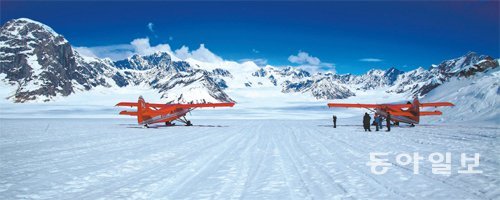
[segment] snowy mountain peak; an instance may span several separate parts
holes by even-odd
[[[296,78],[301,78],[310,77],[311,75],[309,72],[299,68],[298,68],[287,67],[282,70],[284,74],[290,76],[290,75],[295,77]]]
[[[493,69],[499,66],[498,60],[493,59],[489,56],[483,55],[479,55],[474,52],[469,52],[465,55],[457,58],[443,61],[438,65],[431,65],[428,71],[421,67],[406,73],[400,74],[392,87],[388,92],[407,93],[410,95],[416,95],[423,96],[430,92],[430,91],[447,82],[454,77],[467,77],[475,75],[477,72],[481,72]]]
[[[63,36],[55,32],[53,29],[46,25],[36,21],[26,18],[17,18],[19,19],[14,19],[7,22],[2,26],[2,36],[8,37],[12,39],[22,39],[30,41],[37,40],[48,40],[46,39],[54,40],[58,44],[63,44],[68,42]]]
[[[426,69],[420,66],[421,67],[419,67],[416,69],[414,69],[418,72],[422,72],[427,70]]]
[[[423,96],[453,78],[466,78],[498,67],[498,60],[471,52],[461,57],[444,61],[438,65],[432,65],[428,71],[421,67],[406,73],[394,67],[385,70],[373,69],[362,75],[323,73],[312,73],[298,67],[275,67],[271,66],[259,67],[252,63],[240,63],[232,61],[221,62],[216,65],[209,62],[191,60],[181,61],[166,52],[157,52],[147,55],[134,55],[126,59],[117,61],[82,56],[72,49],[71,45],[60,35],[44,24],[29,19],[22,18],[8,21],[0,30],[0,68],[1,82],[14,88],[7,98],[16,102],[39,101],[50,101],[59,96],[67,96],[80,91],[87,91],[97,87],[109,88],[134,86],[149,87],[170,102],[210,102],[233,101],[224,90],[265,88],[277,93],[303,93],[318,99],[338,99],[351,97],[368,90],[379,90],[386,93],[401,93],[408,96],[418,95]]]
[[[391,67],[384,72],[386,74],[384,75],[392,74],[390,75],[395,74],[400,74],[404,72],[394,67]]]
[[[461,72],[469,69],[475,65],[473,64],[475,64],[484,59],[488,59],[488,56],[480,55],[476,53],[471,51],[472,52],[469,52],[465,55],[458,58],[453,59],[444,61],[438,65],[430,69],[433,70],[438,71],[443,74],[445,74],[451,76]]]
[[[299,79],[309,77],[312,75],[309,72],[299,68],[290,67],[286,67],[280,68],[282,67],[277,67],[265,66],[267,67],[261,68],[253,73],[252,74],[253,76],[260,77],[265,77],[270,76],[277,77],[281,77],[285,79]]]
[[[404,72],[399,70],[394,67],[392,67],[385,71],[383,76],[386,78],[388,84],[391,85],[396,81],[399,75],[404,73]]]
[[[16,102],[41,101],[51,101],[58,97],[63,97],[79,92],[91,90],[96,87],[107,87],[148,86],[162,93],[165,98],[181,102],[218,102],[231,100],[222,90],[220,86],[225,84],[220,80],[211,79],[212,72],[201,70],[196,70],[186,62],[172,62],[171,56],[165,52],[157,52],[146,56],[135,55],[125,60],[114,62],[108,59],[101,59],[81,56],[63,37],[44,24],[24,18],[9,21],[0,28],[0,72],[2,76],[1,83],[13,89],[11,96],[3,97]],[[228,75],[228,73],[217,71],[222,74]],[[199,97],[197,100],[189,98]]]
[[[155,53],[148,55],[143,56],[136,54],[124,60],[116,61],[115,64],[117,68],[122,69],[144,70],[148,70],[154,68],[167,68],[170,64],[171,60],[171,56],[168,53],[164,52],[155,52]]]
[[[21,25],[34,24],[43,28],[47,31],[48,31],[54,34],[54,35],[58,35],[52,28],[40,22],[27,18],[17,18],[19,19],[14,19],[10,21],[14,24]],[[9,24],[8,22],[5,24]]]
[[[380,69],[371,69],[365,74],[368,75],[374,75],[379,76],[383,75],[385,71],[384,71]]]
[[[99,74],[109,71],[106,64],[100,64],[96,67],[96,62],[93,64],[83,63],[84,59],[74,52],[71,46],[63,36],[58,34],[49,27],[39,22],[24,18],[9,21],[0,28],[0,51],[2,56],[0,58],[0,73],[6,74],[4,82],[17,87],[16,91],[10,98],[17,102],[22,102],[34,100],[45,101],[50,101],[53,97],[61,95],[66,96],[80,89],[87,90],[97,85],[109,85]]]

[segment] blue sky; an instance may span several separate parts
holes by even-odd
[[[427,67],[431,64],[437,64],[443,60],[457,57],[471,51],[499,58],[499,34],[499,1],[445,2],[391,2],[387,1],[373,2],[223,2],[198,2],[126,1],[86,2],[64,1],[37,2],[1,1],[1,24],[13,18],[26,17],[45,23],[64,36],[76,47],[93,47],[100,46],[117,47],[130,44],[136,38],[148,38],[151,46],[168,43],[174,51],[184,45],[195,50],[202,44],[220,57],[231,60],[252,59],[262,59],[273,65],[287,65],[318,64],[324,68],[335,67],[338,73],[363,73],[373,67],[385,69],[394,66],[403,70],[410,70],[420,66]]]

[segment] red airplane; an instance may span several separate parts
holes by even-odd
[[[160,123],[164,123],[168,126],[174,125],[172,122],[176,120],[181,122],[188,126],[192,126],[192,122],[185,118],[185,115],[192,110],[196,108],[211,107],[233,107],[235,103],[234,102],[222,103],[212,103],[190,104],[161,104],[149,103],[145,102],[142,96],[140,96],[138,102],[120,102],[115,106],[124,106],[137,107],[137,111],[122,111],[118,114],[123,115],[137,116],[138,124],[143,125],[148,128],[148,124]]]
[[[408,123],[413,125],[419,123],[420,116],[439,115],[443,113],[437,110],[433,111],[420,111],[420,108],[425,107],[431,107],[450,106],[454,106],[454,104],[447,102],[420,103],[416,97],[413,101],[413,103],[409,102],[406,104],[367,104],[345,103],[329,103],[328,106],[331,107],[357,108],[365,108],[370,110],[384,117],[387,117],[387,113],[390,113],[391,117],[391,121]]]

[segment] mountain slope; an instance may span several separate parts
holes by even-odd
[[[174,62],[167,53],[160,52],[145,56],[135,55],[126,60],[113,62],[107,59],[91,58],[80,56],[63,36],[58,34],[49,27],[36,21],[24,18],[9,21],[0,28],[0,74],[6,74],[2,81],[3,82],[16,88],[12,96],[4,97],[20,103],[31,101],[50,101],[59,96],[67,96],[78,91],[87,91],[98,86],[109,87],[124,87],[130,85],[146,84],[152,88],[164,93],[165,98],[167,92],[170,100],[181,102],[189,102],[208,101],[212,102],[233,101],[219,87],[220,82],[212,80],[209,72],[194,73],[195,69],[185,62],[180,61]],[[196,88],[196,93],[205,95],[192,95],[187,99],[182,97],[194,89],[191,88]],[[176,88],[175,94],[169,90]]]
[[[55,101],[77,93],[82,93],[99,88],[109,88],[109,95],[113,97],[113,91],[126,91],[130,86],[146,93],[152,91],[160,96],[162,102],[184,103],[237,101],[256,104],[252,107],[316,102],[323,104],[325,100],[348,99],[354,101],[375,95],[379,101],[391,95],[406,100],[418,95],[425,100],[455,101],[465,109],[450,110],[450,120],[461,120],[463,116],[477,112],[489,120],[495,118],[498,114],[487,110],[497,104],[499,94],[498,89],[498,60],[472,52],[460,57],[444,61],[437,65],[432,65],[428,69],[420,68],[406,72],[401,71],[393,67],[387,70],[373,69],[362,75],[323,73],[311,73],[298,67],[280,67],[270,66],[260,67],[250,61],[240,63],[224,60],[213,63],[192,59],[180,60],[171,52],[158,52],[148,55],[134,55],[124,60],[114,61],[107,59],[85,57],[76,52],[65,38],[44,24],[24,18],[7,21],[0,29],[0,80],[3,97],[18,103]]]
[[[480,72],[467,78],[461,77],[456,77],[429,92],[422,100],[425,101],[452,101],[456,106],[449,108],[439,108],[443,112],[443,116],[431,117],[425,120],[433,121],[472,122],[482,124],[494,124],[498,125],[498,110],[500,110],[500,68],[496,68]]]
[[[461,57],[444,61],[440,64],[431,66],[429,70],[425,70],[421,68],[402,74],[398,77],[393,86],[388,92],[407,93],[414,95],[423,96],[442,84],[448,82],[450,79],[460,77],[466,78],[474,75],[478,72],[497,68],[499,65],[498,61],[488,56],[480,55],[474,52],[470,52]]]
[[[16,102],[23,102],[33,100],[49,101],[52,97],[60,95],[65,96],[75,92],[75,88],[82,88],[87,90],[97,85],[103,85],[110,86],[103,75],[107,71],[112,70],[107,62],[95,63],[85,63],[73,49],[67,40],[63,36],[56,33],[49,27],[40,23],[24,18],[12,20],[3,25],[0,30],[0,52],[2,52],[0,58],[0,73],[6,74],[6,78],[10,84],[18,87],[14,96],[10,97]]]

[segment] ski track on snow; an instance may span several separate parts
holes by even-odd
[[[42,119],[14,120],[0,119],[0,199],[316,199],[500,199],[500,179],[498,171],[500,150],[498,146],[500,129],[446,125],[420,125],[414,128],[394,127],[391,132],[364,132],[361,126],[340,126],[336,129],[325,125],[329,120],[199,120],[193,122],[216,126],[170,127],[160,127],[152,129],[137,128],[129,119]],[[432,152],[452,152],[452,175],[437,175],[431,173],[431,167],[427,157]],[[482,174],[458,174],[460,153],[481,153],[480,170],[484,170]],[[393,165],[385,175],[373,175],[368,165],[370,152],[389,152],[389,160]],[[395,154],[417,152],[424,157],[420,164],[420,175],[413,174],[413,165],[398,165],[395,160]]]

